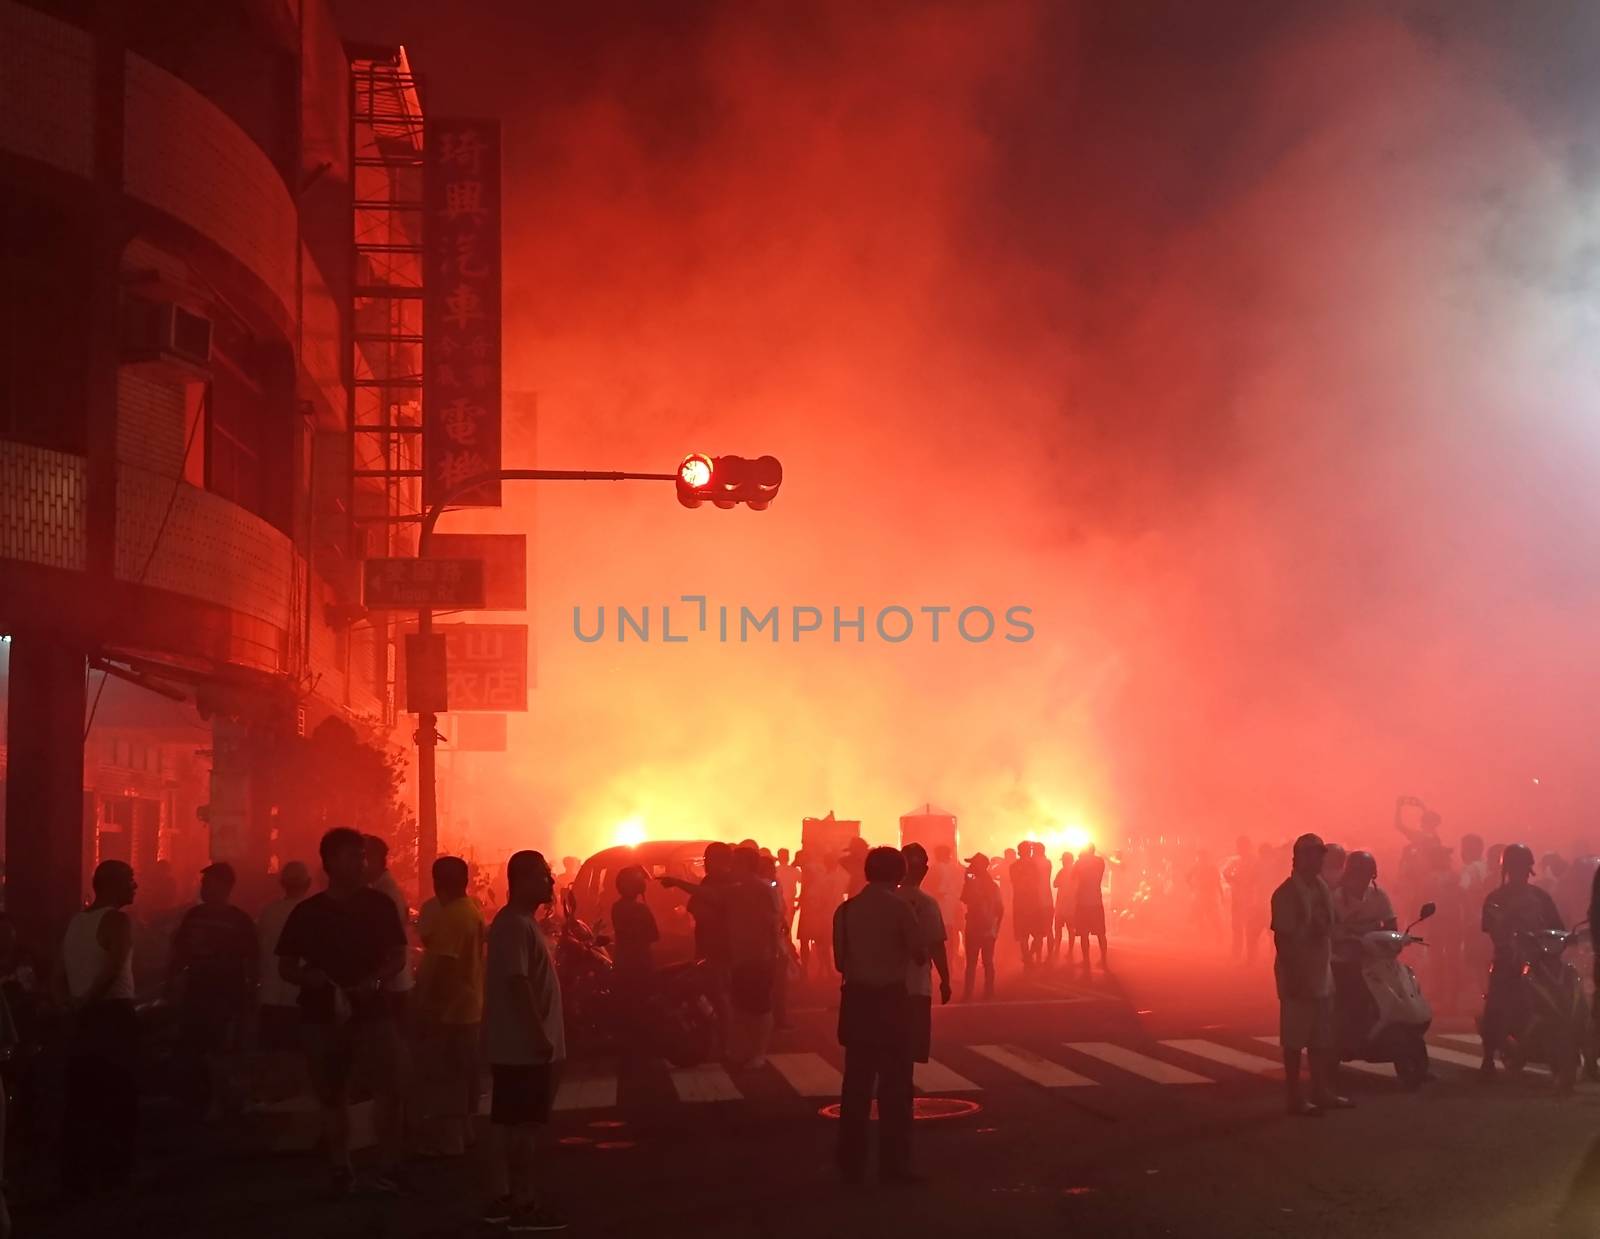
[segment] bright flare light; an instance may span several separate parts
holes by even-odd
[[[614,833],[613,840],[614,845],[634,847],[644,842],[646,837],[645,826],[641,818],[634,817],[621,822],[617,827]]]
[[[1082,852],[1084,847],[1094,842],[1091,832],[1081,824],[1074,823],[1050,831],[1044,832],[1040,840],[1044,845],[1048,854],[1054,859],[1062,851],[1070,852],[1075,856]]]

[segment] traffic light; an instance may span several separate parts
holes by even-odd
[[[776,495],[782,483],[782,466],[775,457],[768,456],[752,459],[736,456],[709,457],[702,454],[690,454],[679,466],[676,481],[678,499],[684,506],[692,508],[709,499],[717,507],[727,509],[743,503],[755,510],[765,509]]]

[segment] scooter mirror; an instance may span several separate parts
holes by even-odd
[[[1437,910],[1435,902],[1428,902],[1421,906],[1418,920],[1425,920],[1434,915]]]

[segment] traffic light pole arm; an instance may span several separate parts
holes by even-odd
[[[436,524],[451,503],[487,484],[500,481],[675,481],[678,474],[565,470],[507,469],[483,474],[464,480],[429,507],[421,522],[417,553],[419,558],[425,558],[430,548]],[[432,711],[419,713],[416,740],[418,757],[418,885],[423,886],[438,851],[435,752],[437,740],[437,715]],[[418,614],[419,635],[431,635],[433,627],[432,608],[420,608]]]
[[[485,485],[498,481],[676,481],[676,473],[653,473],[606,471],[510,469],[475,476],[462,482],[429,507],[421,524],[418,547],[418,558],[426,557],[436,524],[451,503]]]

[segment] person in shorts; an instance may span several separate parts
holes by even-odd
[[[491,1201],[483,1216],[488,1224],[505,1224],[511,1232],[547,1232],[565,1229],[565,1223],[533,1191],[535,1142],[538,1131],[549,1119],[566,1052],[561,991],[550,943],[534,919],[536,911],[554,897],[554,878],[546,859],[537,851],[518,851],[507,862],[508,900],[490,925],[484,987],[484,1016],[486,1048],[492,1079],[488,1172]]]
[[[325,1148],[330,1159],[334,1194],[346,1193],[353,1183],[349,1144],[349,1108],[353,1085],[369,1088],[373,1099],[381,1162],[369,1185],[379,1191],[398,1191],[397,1173],[401,1150],[399,1081],[400,1041],[384,984],[406,966],[407,937],[391,899],[366,885],[363,837],[353,829],[338,827],[324,834],[319,848],[328,888],[296,904],[285,923],[276,948],[282,980],[298,988],[308,1067],[322,1110]]]
[[[1316,1116],[1331,1108],[1349,1108],[1352,1102],[1336,1093],[1338,1055],[1334,1018],[1334,986],[1331,966],[1333,929],[1337,917],[1332,896],[1320,875],[1327,848],[1319,836],[1307,833],[1295,840],[1291,875],[1271,894],[1271,925],[1276,949],[1275,976],[1280,1003],[1280,1040],[1284,1063],[1288,1113],[1299,1116]],[[1300,1088],[1302,1053],[1310,1058],[1312,1099],[1305,1099]]]

